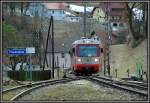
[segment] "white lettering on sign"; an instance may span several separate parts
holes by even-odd
[[[21,49],[20,50],[18,49],[14,50],[16,49],[12,50],[14,49],[10,50],[8,50],[8,54],[25,54],[27,52],[25,50]]]

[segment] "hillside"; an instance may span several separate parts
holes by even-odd
[[[110,47],[111,52],[110,55],[111,71],[112,76],[114,77],[115,75],[115,69],[117,69],[118,75],[118,77],[123,78],[123,77],[127,77],[127,69],[129,69],[130,73],[131,75],[131,73],[135,75],[136,75],[136,64],[137,62],[141,62],[144,71],[148,72],[147,69],[147,55],[148,57],[147,48],[147,40],[144,40],[138,47],[134,48],[129,47],[127,44],[114,45]],[[145,76],[144,77],[145,79]]]

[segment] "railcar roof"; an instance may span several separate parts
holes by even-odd
[[[96,39],[98,38],[82,38],[79,40],[75,40],[77,41],[73,42],[73,45],[80,44],[98,44],[102,43],[98,40]]]

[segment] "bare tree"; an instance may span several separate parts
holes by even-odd
[[[133,4],[126,3],[128,15],[129,23],[129,28],[133,37],[134,40],[135,38],[135,33],[134,29],[132,25],[133,11],[133,9],[136,3],[131,3]],[[129,7],[129,5],[130,5],[130,6]]]
[[[23,30],[25,25],[24,24],[26,23],[24,15],[26,14],[26,10],[27,11],[30,4],[31,3],[27,3],[21,2],[20,4],[21,16],[21,25],[22,23],[21,27]]]
[[[15,10],[15,4],[11,2],[10,4],[9,2],[10,14],[12,16],[14,16]]]
[[[144,3],[142,8],[143,10],[143,21],[144,25],[143,23],[143,29],[145,30],[143,30],[145,34],[144,36],[148,37],[148,3]]]
[[[24,5],[22,1],[20,4],[21,16],[23,16],[23,12],[24,6],[23,8]]]
[[[138,32],[136,32],[136,28],[133,27],[133,23],[135,23],[135,21],[133,21],[134,15],[133,9],[136,8],[138,8],[142,10],[143,8],[142,9],[143,5],[142,7],[143,4],[146,8],[146,4],[148,3],[140,3],[135,2],[131,3],[126,3],[128,15],[129,23],[129,28],[133,37],[133,41],[134,39],[136,41],[140,39],[141,36],[142,38],[143,33],[142,35],[140,31]],[[146,10],[148,9],[144,8],[143,12],[143,16],[145,19]],[[140,28],[140,26],[142,25],[135,25],[138,26],[139,30]],[[143,22],[146,20],[141,21]]]

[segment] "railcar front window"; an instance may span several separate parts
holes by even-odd
[[[122,23],[119,24],[120,27],[124,27],[124,24]]]
[[[79,57],[93,57],[97,56],[97,47],[95,46],[79,46]]]

